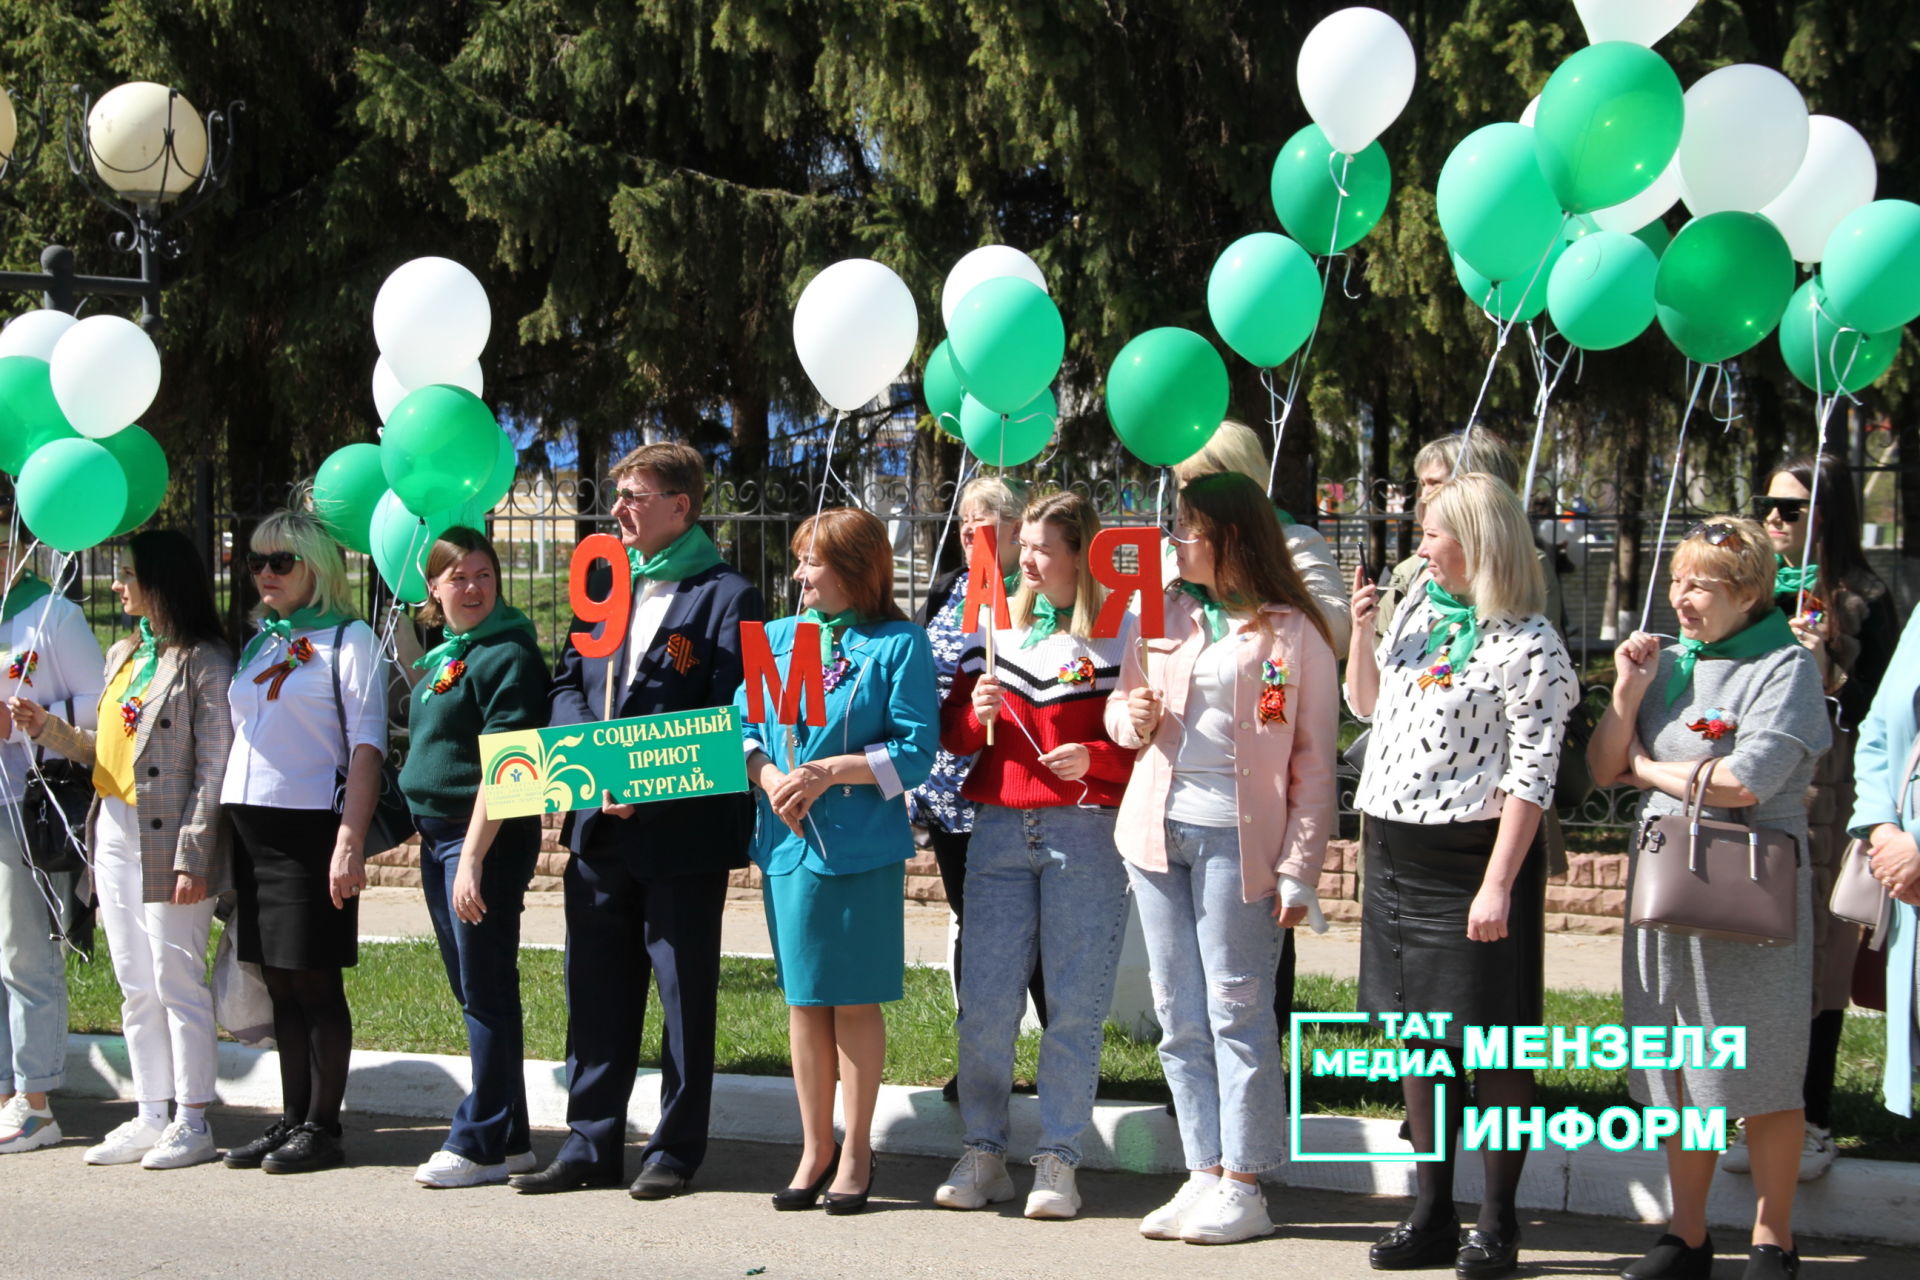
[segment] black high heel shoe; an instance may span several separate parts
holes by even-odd
[[[805,1187],[788,1187],[773,1194],[771,1198],[774,1209],[782,1211],[798,1211],[812,1208],[835,1176],[840,1158],[840,1147],[836,1146],[833,1158],[824,1171],[813,1183]]]
[[[867,1208],[877,1169],[877,1158],[870,1157],[869,1174],[866,1187],[855,1193],[842,1193],[826,1192],[822,1198],[825,1214],[837,1216],[861,1213]]]

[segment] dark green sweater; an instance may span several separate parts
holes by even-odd
[[[545,661],[533,636],[515,628],[475,642],[465,655],[466,671],[449,691],[424,698],[422,692],[435,675],[428,671],[410,697],[410,744],[398,782],[411,810],[417,815],[463,821],[469,818],[480,787],[481,769],[477,739],[482,734],[543,727],[548,718],[548,675]]]

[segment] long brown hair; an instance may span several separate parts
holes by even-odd
[[[1095,619],[1108,593],[1093,575],[1088,558],[1091,543],[1102,526],[1092,503],[1077,491],[1067,490],[1034,497],[1021,515],[1022,524],[1041,523],[1050,524],[1060,531],[1063,540],[1079,559],[1070,634],[1083,638],[1090,638]],[[1037,593],[1023,580],[1011,604],[1011,619],[1016,629],[1030,628],[1034,619],[1034,601]]]
[[[1209,545],[1215,561],[1214,598],[1232,608],[1256,610],[1268,602],[1286,605],[1301,611],[1332,647],[1330,627],[1292,560],[1278,517],[1261,484],[1239,472],[1219,472],[1198,477],[1180,489],[1179,503],[1190,530]]]
[[[884,523],[868,512],[850,508],[831,508],[809,518],[799,526],[789,546],[795,557],[804,557],[811,550],[838,576],[849,592],[853,610],[864,620],[906,621],[906,616],[893,597],[893,554]]]

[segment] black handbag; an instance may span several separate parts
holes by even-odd
[[[368,825],[363,850],[367,856],[388,851],[402,844],[416,832],[413,818],[398,784],[396,771],[390,760],[383,757],[380,768],[380,787]],[[347,624],[342,623],[335,631],[331,669],[332,689],[343,749],[343,763],[337,770],[333,807],[334,813],[344,813],[348,776],[354,751],[346,727],[340,684],[338,657]]]
[[[51,875],[78,872],[85,868],[86,817],[95,797],[91,768],[62,757],[48,758],[44,750],[37,750],[28,774],[20,810],[24,829],[26,859],[34,869]],[[69,723],[73,715],[71,699],[66,702]]]

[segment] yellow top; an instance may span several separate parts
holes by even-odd
[[[121,705],[133,676],[133,664],[130,658],[108,683],[101,696],[96,734],[93,784],[101,795],[119,799],[130,806],[136,805],[135,762],[135,736],[125,728]]]

